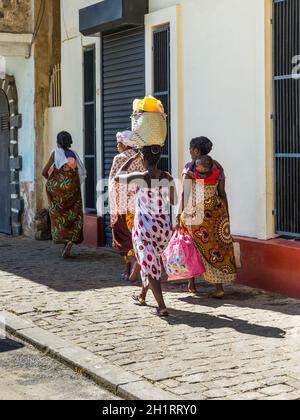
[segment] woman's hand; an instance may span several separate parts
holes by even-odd
[[[55,152],[53,152],[50,157],[46,165],[43,169],[42,174],[42,175],[47,181],[49,178],[49,177],[48,173],[50,169],[54,163],[55,158],[54,153]]]
[[[181,216],[183,215],[179,214],[178,214],[176,218],[176,228],[177,230],[181,229]]]
[[[138,152],[128,160],[131,162],[132,162],[138,159],[139,157],[140,159],[141,154],[142,153]]]
[[[122,167],[119,171],[119,174],[126,172],[128,172],[129,169],[133,162],[139,158],[140,158],[141,155],[139,151],[138,153],[137,153],[128,160]]]
[[[194,179],[194,172],[190,171],[188,172],[187,172],[185,176],[187,180],[188,179]]]

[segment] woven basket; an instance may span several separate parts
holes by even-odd
[[[161,113],[143,112],[144,113],[133,114],[132,119],[132,127],[133,135],[132,140],[134,140],[139,148],[142,148],[146,146],[159,145],[163,147],[166,141],[167,133],[167,116]]]

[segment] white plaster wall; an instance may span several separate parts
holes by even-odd
[[[100,37],[85,37],[80,34],[79,29],[79,9],[86,6],[96,3],[96,1],[74,0],[62,0],[61,4],[62,36],[62,106],[57,108],[49,108],[48,113],[49,137],[49,154],[56,146],[56,137],[59,131],[64,130],[70,132],[73,138],[73,148],[78,152],[82,159],[84,154],[84,123],[83,104],[84,100],[83,95],[83,49],[88,46],[95,45],[96,53],[96,86],[97,96],[96,111],[97,119],[96,123],[97,127],[97,173],[98,180],[101,176],[101,131],[100,122],[101,118],[100,105]]]
[[[83,133],[83,47],[95,44],[96,48],[97,75],[96,86],[98,96],[98,109],[100,104],[99,90],[100,86],[100,41],[99,37],[94,37],[88,38],[81,35],[79,31],[79,9],[86,7],[99,2],[95,0],[61,0],[62,39],[62,107],[57,109],[49,110],[49,124],[52,140],[52,145],[55,146],[57,132],[63,129],[71,132],[74,142],[74,147],[82,157],[83,155],[84,146]],[[97,109],[98,125],[100,118],[100,110]],[[57,129],[52,127],[56,121]]]
[[[265,103],[264,30],[264,2],[260,0],[150,0],[150,13],[177,4],[181,4],[182,24],[183,97],[184,151],[184,160],[189,160],[189,142],[192,137],[203,135],[210,137],[215,144],[213,155],[224,166],[227,177],[227,188],[230,202],[232,231],[236,234],[254,237],[264,238],[266,234],[266,219],[265,152]]]

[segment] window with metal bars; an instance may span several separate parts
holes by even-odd
[[[87,171],[87,177],[85,187],[85,203],[86,211],[90,213],[96,212],[96,194],[97,172],[97,164],[96,160],[97,156],[96,151],[96,83],[95,76],[96,78],[95,67],[95,46],[84,49],[84,154],[85,164]]]
[[[274,131],[276,203],[275,207],[276,229],[278,234],[296,238],[300,238],[300,193],[299,189],[300,169],[300,78],[292,74],[295,64],[294,57],[300,56],[300,0],[273,0],[273,55],[274,101]]]
[[[171,172],[171,128],[170,124],[171,118],[170,85],[170,27],[168,25],[154,31],[153,36],[154,77],[154,95],[157,99],[161,100],[164,106],[166,114],[168,115],[168,134],[166,143],[164,148],[160,165],[160,169]]]

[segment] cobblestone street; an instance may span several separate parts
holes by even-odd
[[[188,295],[179,284],[164,284],[165,297],[172,316],[166,319],[160,319],[150,314],[155,302],[149,293],[149,307],[143,308],[134,305],[130,296],[140,288],[119,281],[123,263],[120,257],[105,250],[98,250],[82,247],[74,249],[74,258],[65,261],[60,258],[60,248],[49,242],[38,242],[25,238],[17,239],[0,235],[0,309],[9,311],[33,322],[40,327],[72,342],[142,377],[182,399],[300,399],[300,301],[239,286],[232,286],[227,289],[227,298],[223,301],[208,300],[203,295],[210,289],[203,284],[199,284],[200,296]]]

